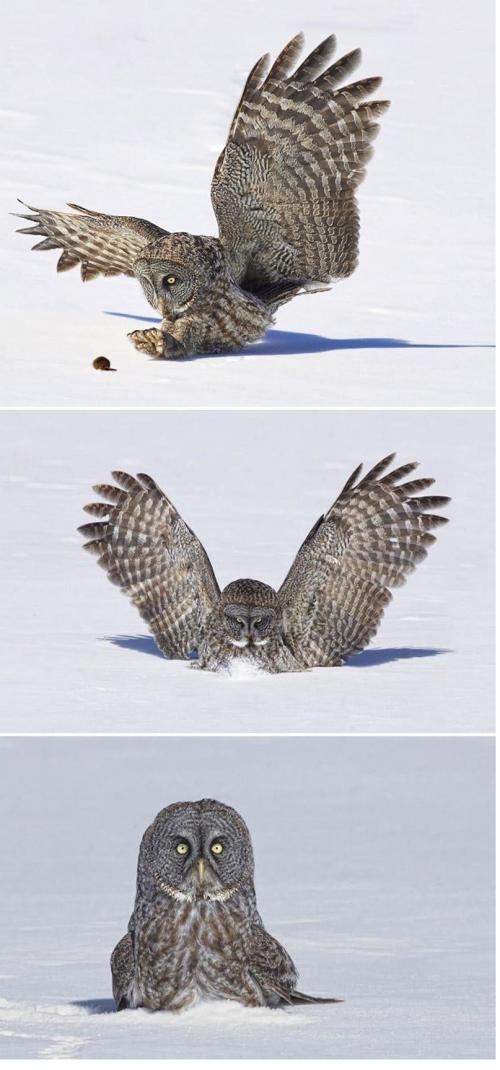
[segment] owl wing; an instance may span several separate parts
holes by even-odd
[[[98,562],[106,571],[109,579],[126,593],[148,625],[160,649],[169,657],[188,658],[193,656],[199,645],[203,632],[204,620],[218,600],[220,592],[209,558],[201,543],[151,477],[141,473],[135,478],[123,472],[112,472],[118,486],[98,485],[93,489],[105,500],[85,506],[86,512],[103,520],[80,526],[79,531],[90,540],[83,547],[98,556]]]
[[[114,949],[111,956],[112,990],[117,1012],[128,1007],[128,993],[133,978],[135,965],[134,961],[133,944],[131,934],[127,933],[119,942]]]
[[[390,587],[402,586],[435,539],[430,530],[448,521],[427,511],[446,505],[450,499],[442,496],[415,497],[434,483],[433,479],[416,479],[401,483],[418,465],[411,463],[384,473],[395,458],[393,453],[381,461],[359,481],[362,465],[351,476],[339,497],[325,515],[320,518],[302,545],[278,594],[284,611],[285,639],[299,661],[310,667],[340,664],[348,657],[362,650],[375,635],[385,608],[391,599]]]
[[[280,999],[286,1002],[291,1002],[291,994],[295,988],[298,976],[295,966],[291,958],[281,944],[260,925],[252,925],[249,952],[249,968],[253,978],[265,993],[272,993]]]
[[[261,926],[256,925],[251,928],[251,939],[249,961],[249,968],[253,978],[260,987],[270,1003],[278,1000],[283,1003],[291,1005],[310,1003],[335,1003],[343,1001],[332,997],[325,998],[308,995],[298,991],[296,985],[298,978],[298,974],[292,959],[280,943]]]
[[[38,209],[27,206],[31,214],[20,214],[21,218],[30,220],[34,225],[21,229],[17,232],[43,236],[43,240],[31,247],[35,250],[63,249],[57,264],[57,272],[67,271],[80,263],[82,280],[87,281],[97,276],[134,275],[133,264],[147,244],[167,234],[165,230],[145,220],[129,217],[107,215],[69,204],[76,212],[67,213]]]
[[[349,275],[357,265],[359,227],[355,191],[364,176],[372,151],[371,143],[379,130],[376,121],[390,105],[388,101],[366,102],[380,84],[381,78],[369,78],[347,85],[341,84],[361,60],[359,48],[326,67],[335,49],[335,37],[329,36],[294,70],[304,39],[300,33],[285,47],[266,75],[269,56],[260,59],[249,74],[231,126],[228,140],[216,166],[212,184],[212,199],[221,237],[240,285],[265,299],[268,286],[287,279],[292,289],[298,283],[324,283]]]

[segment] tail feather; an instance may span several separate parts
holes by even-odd
[[[343,999],[331,997],[317,997],[294,990],[290,995],[290,1002],[295,1005],[306,1004],[327,1004],[344,1003]]]

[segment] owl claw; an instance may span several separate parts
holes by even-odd
[[[127,335],[136,349],[158,359],[164,357],[165,341],[163,334],[158,328],[143,330],[135,330]]]
[[[171,335],[157,328],[143,330],[136,330],[128,334],[128,336],[135,348],[139,351],[144,352],[156,359],[172,359],[186,356],[186,348]]]

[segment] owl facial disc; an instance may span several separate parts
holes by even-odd
[[[158,872],[153,874],[160,890],[178,902],[189,902],[193,903],[200,900],[212,902],[225,902],[237,892],[240,885],[236,883],[228,887],[222,887],[220,881],[207,864],[204,858],[199,858],[188,877],[183,888],[178,888],[165,881]]]
[[[230,604],[224,607],[224,624],[230,644],[235,647],[242,649],[254,646],[259,647],[265,646],[270,640],[276,628],[277,618],[275,609],[258,606]]]
[[[178,902],[194,904],[204,901],[224,902],[233,896],[252,872],[253,862],[251,847],[245,835],[246,829],[237,813],[215,800],[201,800],[195,803],[175,804],[161,812],[145,834],[142,847],[145,869],[153,879],[155,888]]]
[[[188,307],[194,291],[194,279],[185,265],[169,260],[150,260],[145,258],[138,261],[135,266],[135,271],[149,304],[158,311],[168,320],[176,320]]]

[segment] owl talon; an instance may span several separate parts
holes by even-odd
[[[83,282],[101,276],[125,275],[136,278],[150,307],[162,316],[157,328],[132,332],[129,336],[136,349],[154,359],[168,360],[238,351],[263,337],[279,307],[299,294],[329,289],[331,281],[347,277],[357,268],[359,223],[355,196],[372,152],[371,144],[389,101],[370,99],[382,81],[378,76],[344,84],[361,59],[361,49],[354,49],[330,65],[335,39],[331,34],[297,65],[304,37],[298,33],[280,52],[267,76],[267,55],[254,64],[239,100],[227,140],[213,174],[211,192],[219,238],[168,230],[140,217],[107,215],[69,202],[71,213],[39,209],[21,202],[27,212],[13,213],[29,223],[18,232],[43,238],[32,247],[37,250],[60,250],[57,272],[69,271],[79,264]]]
[[[156,359],[171,359],[186,356],[186,351],[184,346],[173,337],[157,328],[143,330],[135,330],[127,335],[136,349],[141,352],[144,352]]]
[[[144,330],[136,330],[128,334],[128,336],[135,348],[139,351],[144,352],[153,357],[160,358],[164,355],[164,337],[161,331],[156,328]]]

